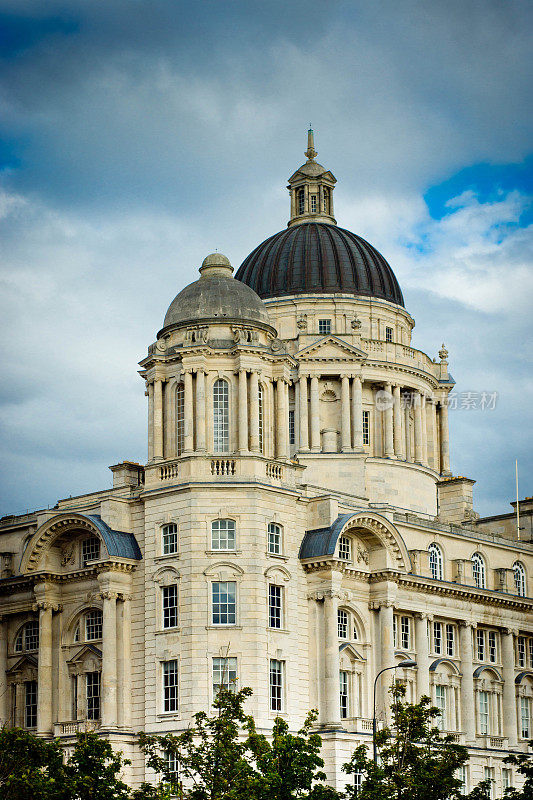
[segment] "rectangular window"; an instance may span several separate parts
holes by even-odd
[[[215,382],[213,389],[213,429],[214,453],[228,452],[229,448],[229,391],[227,381],[220,379]]]
[[[283,684],[284,662],[274,659],[270,659],[270,666],[269,680],[270,692],[270,711],[281,711],[283,707]]]
[[[90,672],[86,674],[86,695],[87,717],[88,720],[98,720],[100,717],[100,672]]]
[[[521,734],[522,738],[527,739],[531,738],[530,710],[530,699],[527,697],[520,697],[521,705],[520,709],[521,713]]]
[[[288,413],[289,435],[289,445],[295,445],[295,412],[292,408]]]
[[[497,648],[496,631],[488,631],[488,658],[490,662],[495,663],[497,662]]]
[[[406,616],[401,616],[401,647],[406,650],[410,649],[410,618]]]
[[[330,334],[331,332],[331,320],[329,319],[319,319],[319,334],[324,334],[322,335]]]
[[[491,782],[489,792],[489,797],[492,798],[494,797],[494,770],[492,767],[488,767],[484,766],[484,780],[490,780]]]
[[[393,340],[393,329],[390,327],[386,327],[385,332],[385,336],[386,342],[392,342]]]
[[[179,762],[176,753],[172,752],[166,751],[164,755],[165,760],[166,774],[168,780],[172,787],[178,790],[179,774]]]
[[[348,639],[349,624],[349,620],[348,613],[341,609],[338,612],[338,638],[343,639]]]
[[[236,582],[213,582],[212,587],[212,621],[214,625],[236,625]]]
[[[517,639],[517,650],[518,664],[521,668],[526,666],[526,641],[524,636],[518,636]]]
[[[77,720],[78,714],[78,675],[71,675],[71,716],[72,720]]]
[[[435,690],[436,702],[436,706],[440,712],[440,716],[436,718],[436,726],[441,730],[445,730],[447,726],[446,725],[446,687],[441,685],[436,685]]]
[[[177,593],[177,584],[163,587],[162,591],[163,611],[163,628],[171,628],[177,626],[178,618]]]
[[[178,664],[177,660],[163,661],[163,707],[165,712],[174,712],[178,710]]]
[[[446,651],[447,655],[453,657],[455,649],[455,632],[453,624],[446,624]]]
[[[510,769],[506,768],[502,768],[502,789],[505,791],[512,786],[512,773]]]
[[[398,632],[397,617],[393,615],[393,645],[395,648],[398,647]]]
[[[269,523],[268,528],[268,552],[271,554],[280,555],[282,551],[282,530],[281,526],[275,523]]]
[[[480,662],[485,660],[485,631],[477,629],[476,632],[476,640],[477,658]]]
[[[363,783],[363,772],[358,770],[353,773],[354,781],[354,792],[356,796],[360,793]]]
[[[282,606],[283,596],[283,588],[277,585],[269,584],[269,627],[280,629],[282,628],[282,618],[283,610]]]
[[[339,675],[340,677],[340,713],[341,719],[346,719],[349,715],[349,706],[348,681],[349,679],[348,672],[344,671],[340,671]]]
[[[94,610],[89,612],[88,612],[85,618],[85,628],[86,640],[88,641],[102,639],[102,634],[103,620],[102,611],[98,610]]]
[[[467,784],[466,767],[462,766],[457,769],[456,775],[457,779],[462,783],[459,789],[460,794],[465,795],[467,794]]]
[[[258,421],[259,443],[259,450],[261,454],[264,454],[264,420],[263,389],[261,384],[259,384],[258,389]]]
[[[85,567],[89,562],[100,559],[100,540],[96,537],[92,537],[82,541],[82,566]]]
[[[342,535],[339,540],[339,559],[347,561],[351,561],[351,542],[349,538]]]
[[[533,638],[529,638],[528,642],[529,650],[529,667],[533,669]]]
[[[364,409],[362,413],[363,418],[362,423],[363,445],[370,445],[370,412]]]
[[[212,522],[211,549],[214,550],[235,550],[236,546],[236,525],[234,520],[228,519],[220,519]]]
[[[173,522],[172,524],[164,525],[162,529],[162,551],[164,555],[174,554],[178,552],[178,542],[177,525]]]
[[[184,423],[185,419],[184,404],[184,395],[185,395],[183,382],[177,383],[176,396],[176,445],[177,457],[181,456],[184,448]]]
[[[442,654],[442,624],[439,622],[434,622],[433,627],[433,646],[435,654]]]
[[[479,701],[479,716],[480,734],[489,734],[489,694],[485,691],[481,691],[478,693]]]
[[[31,620],[24,626],[24,647],[26,651],[37,650],[39,645],[39,624],[37,620]]]
[[[315,194],[311,194],[310,197],[310,209],[311,213],[316,213],[317,211],[317,195]]]
[[[28,681],[24,683],[25,693],[25,703],[24,710],[25,728],[34,728],[37,724],[37,681]]]
[[[223,687],[227,689],[236,690],[237,675],[237,659],[234,657],[213,657],[212,671],[213,699],[217,695],[219,690]]]

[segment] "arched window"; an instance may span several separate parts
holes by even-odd
[[[30,620],[22,626],[16,637],[14,649],[17,653],[34,651],[38,650],[39,644],[39,624],[37,620]]]
[[[264,454],[264,415],[263,388],[261,384],[259,384],[258,389],[258,417],[259,439],[259,449],[262,454]]]
[[[234,520],[228,519],[219,519],[212,522],[211,531],[211,549],[219,551],[235,550],[236,546],[236,525]]]
[[[176,448],[177,456],[181,456],[184,448],[184,382],[177,383],[176,394]]]
[[[214,452],[227,452],[229,449],[229,390],[227,381],[223,379],[219,379],[214,383],[213,392],[213,428]]]
[[[437,544],[431,543],[428,548],[429,564],[432,578],[436,580],[443,580],[443,557],[441,549]]]
[[[326,214],[330,213],[329,212],[329,191],[326,187],[323,190],[323,209]]]
[[[304,213],[305,208],[304,189],[300,189],[297,194],[298,214],[300,215]]]
[[[525,569],[521,562],[516,561],[513,565],[514,576],[516,591],[518,596],[525,597],[527,592],[526,591],[526,574]]]
[[[471,559],[472,565],[472,571],[473,577],[476,587],[481,588],[486,588],[486,574],[485,563],[483,557],[478,553],[474,553]]]

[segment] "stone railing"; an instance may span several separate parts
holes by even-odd
[[[211,459],[211,475],[216,476],[231,476],[235,475],[236,469],[236,463],[234,459]]]
[[[477,741],[481,741],[484,747],[494,749],[499,749],[508,750],[508,741],[507,737],[501,736],[496,736],[487,734],[485,735],[481,735],[476,737]]]
[[[242,456],[238,455],[188,454],[180,458],[173,458],[165,461],[148,464],[145,469],[145,488],[150,491],[169,488],[174,485],[191,482],[221,481],[233,479],[262,483],[271,482],[277,485],[281,484],[291,487],[298,485],[305,468],[295,462],[280,461],[253,454]]]
[[[64,722],[54,725],[54,735],[57,736],[74,735],[78,733],[93,731],[97,729],[100,725],[99,721],[82,720]]]
[[[283,467],[280,465],[275,463],[267,462],[266,467],[266,473],[267,477],[271,479],[282,480],[283,478]]]
[[[179,476],[179,466],[177,462],[173,462],[169,463],[166,463],[159,466],[159,477],[160,481],[165,481],[178,478]]]
[[[411,365],[431,374],[436,376],[439,365],[434,362],[424,352],[399,343],[370,339],[361,339],[361,348],[372,356],[375,355],[381,360],[396,363],[402,363]]]

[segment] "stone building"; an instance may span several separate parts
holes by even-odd
[[[260,244],[245,260],[234,278],[229,260],[217,252],[204,259],[199,276],[170,303],[162,327],[141,364],[148,405],[148,459],[145,465],[125,461],[112,466],[113,487],[58,502],[54,509],[1,519],[0,718],[71,744],[76,731],[95,727],[133,760],[127,779],[137,785],[144,777],[144,762],[135,745],[135,732],[180,732],[198,709],[208,709],[219,684],[228,681],[254,688],[248,706],[260,729],[268,731],[279,713],[296,729],[310,708],[318,708],[329,782],[342,788],[348,778],[339,769],[359,742],[371,742],[374,679],[378,671],[409,659],[417,665],[396,668],[412,700],[428,693],[442,712],[440,726],[471,748],[471,760],[463,775],[467,788],[490,776],[499,790],[514,778],[502,761],[509,750],[525,750],[533,725],[533,657],[531,501],[524,501],[525,532],[518,538],[510,515],[480,520],[472,508],[472,480],[451,475],[447,399],[454,384],[444,345],[435,360],[411,345],[413,321],[391,267],[374,246],[336,224],[333,206],[334,176],[317,162],[311,131],[304,164],[289,178],[290,216],[288,227]],[[377,683],[377,720],[386,719],[386,692],[394,671],[389,669]]]

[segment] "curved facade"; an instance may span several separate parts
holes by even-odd
[[[512,514],[483,520],[473,511],[472,480],[451,473],[448,425],[449,396],[454,386],[444,345],[435,359],[411,346],[413,320],[399,300],[353,291],[311,291],[305,282],[262,300],[254,290],[233,278],[227,258],[213,253],[201,267],[201,277],[174,299],[161,330],[140,364],[148,405],[148,456],[145,465],[125,461],[111,467],[114,487],[57,502],[55,508],[0,520],[0,718],[71,745],[77,731],[94,729],[104,734],[133,761],[126,778],[137,787],[148,775],[134,735],[140,730],[159,733],[184,731],[198,710],[207,710],[221,682],[231,680],[254,689],[248,707],[260,729],[269,729],[280,712],[297,731],[310,708],[318,708],[328,783],[343,788],[347,778],[340,768],[360,743],[371,744],[374,679],[378,671],[410,657],[417,666],[396,669],[411,701],[428,694],[441,711],[441,727],[470,748],[471,759],[464,776],[468,789],[487,776],[499,787],[516,778],[502,761],[509,751],[526,753],[533,722],[533,585],[532,502],[521,502],[522,537],[518,542]],[[318,163],[310,133],[306,162],[290,179],[291,215],[288,234],[296,239],[310,230],[333,230],[333,175]],[[378,684],[378,725],[388,720],[387,672]],[[335,229],[338,241],[354,241],[341,229]]]

